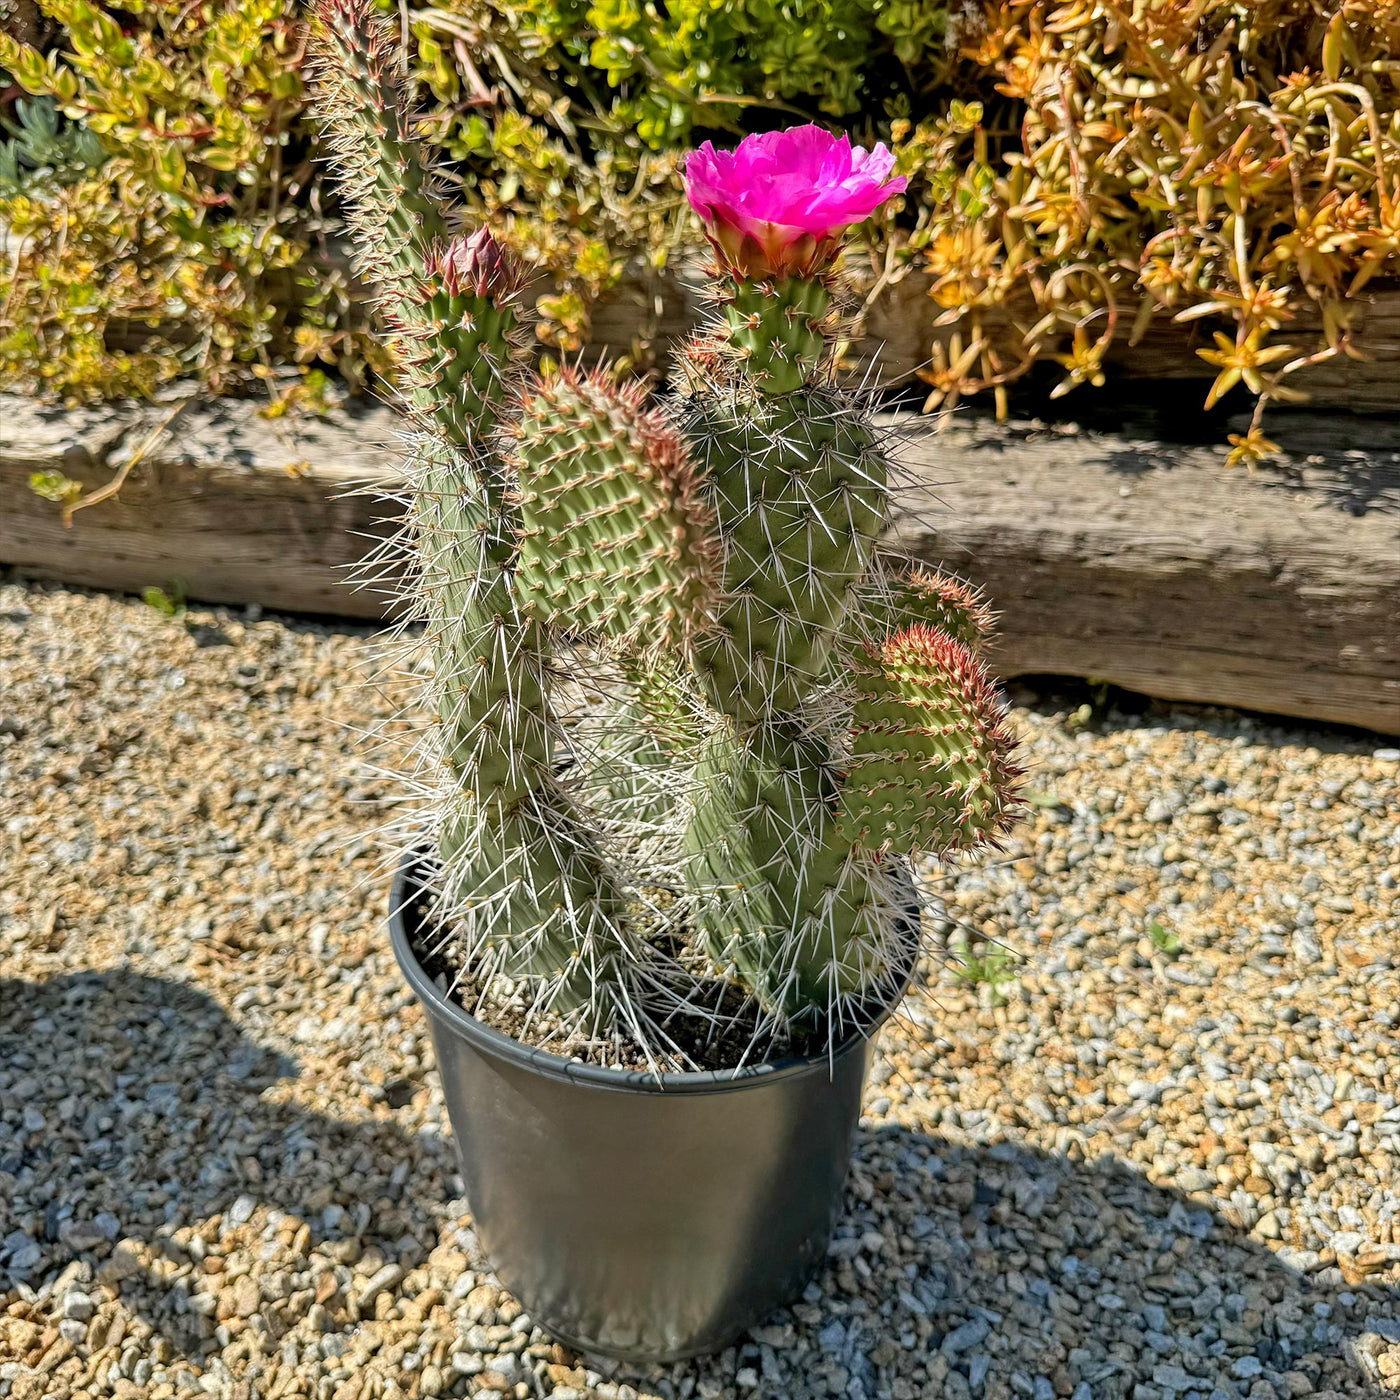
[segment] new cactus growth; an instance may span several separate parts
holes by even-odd
[[[521,352],[528,326],[516,264],[490,233],[456,234],[410,133],[387,31],[364,0],[322,0],[320,110],[344,172],[361,269],[379,288],[413,443],[409,512],[415,607],[431,662],[427,826],[435,848],[437,923],[462,975],[479,987],[505,973],[534,1009],[597,1035],[663,1046],[674,1017],[726,981],[747,994],[751,1026],[839,1033],[903,983],[917,947],[909,857],[969,852],[996,840],[1015,818],[1017,774],[1000,702],[972,650],[985,640],[991,617],[966,585],[921,571],[892,581],[875,548],[889,509],[885,448],[861,400],[836,385],[834,360],[842,289],[833,267],[843,230],[904,188],[884,147],[866,152],[813,127],[746,139],[734,153],[701,148],[688,165],[688,192],[716,251],[714,323],[682,357],[684,389],[657,408],[604,372],[532,371]],[[571,695],[600,692],[564,723]]]
[[[978,653],[991,642],[995,634],[995,616],[978,591],[962,579],[919,567],[889,580],[871,580],[863,590],[863,607],[867,620],[875,626],[877,642],[889,634],[918,624],[922,624],[947,634],[974,653]]]
[[[954,852],[977,848],[1004,826],[1016,774],[1009,761],[1012,744],[1001,722],[986,670],[952,634],[920,623],[891,635],[856,670],[856,697],[851,724],[850,747],[838,826],[852,842],[908,853],[918,848]]]

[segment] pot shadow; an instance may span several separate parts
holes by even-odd
[[[16,1283],[34,1286],[82,1259],[181,1354],[194,1359],[215,1349],[215,1320],[190,1307],[200,1266],[170,1237],[177,1228],[219,1215],[236,1224],[261,1205],[309,1226],[308,1248],[344,1242],[352,1259],[371,1246],[408,1269],[438,1244],[406,1237],[410,1199],[448,1220],[449,1183],[461,1191],[450,1139],[432,1132],[409,1133],[388,1121],[348,1122],[277,1100],[266,1091],[301,1072],[296,1062],[249,1039],[215,1000],[179,981],[116,968],[44,981],[0,980],[0,1295]],[[339,1325],[356,1320],[342,1291],[322,1300]],[[386,1086],[385,1101],[393,1108],[411,1099],[418,1085],[398,1080]],[[147,1244],[157,1258],[143,1262],[128,1242]]]
[[[839,1364],[850,1400],[936,1392],[917,1372],[947,1362],[937,1393],[952,1397],[976,1395],[989,1372],[1011,1382],[1011,1393],[1068,1395],[1084,1384],[1095,1400],[1142,1395],[1248,1397],[1260,1376],[1279,1388],[1266,1393],[1379,1396],[1381,1383],[1366,1333],[1400,1344],[1400,1286],[1346,1283],[1336,1268],[1303,1273],[1197,1198],[1153,1183],[1112,1156],[1088,1161],[1039,1151],[1008,1141],[972,1146],[893,1125],[870,1126],[863,1120],[846,1204],[819,1287],[824,1318],[811,1326],[820,1362]],[[764,1372],[763,1346],[752,1339],[740,1347],[733,1364]],[[796,1387],[777,1381],[760,1396],[787,1396]]]
[[[1400,1288],[1372,1283],[1350,1287],[1332,1270],[1305,1275],[1192,1197],[1152,1184],[1113,1158],[1089,1162],[1003,1143],[969,1146],[895,1126],[865,1126],[859,1134],[846,1206],[823,1272],[806,1297],[720,1355],[656,1370],[674,1389],[731,1393],[737,1372],[752,1368],[761,1400],[827,1393],[867,1400],[907,1393],[979,1397],[988,1368],[1019,1393],[1015,1375],[1044,1376],[1059,1395],[1086,1383],[1094,1400],[1129,1396],[1165,1365],[1181,1396],[1249,1397],[1255,1380],[1232,1373],[1242,1353],[1256,1358],[1261,1375],[1292,1373],[1320,1392],[1380,1394],[1364,1332],[1400,1341]],[[176,1227],[218,1214],[234,1221],[260,1203],[307,1224],[311,1242],[334,1254],[337,1240],[372,1246],[409,1269],[437,1245],[437,1231],[461,1215],[450,1139],[380,1121],[347,1122],[276,1100],[276,1087],[299,1067],[247,1037],[216,1001],[183,983],[119,969],[0,984],[0,1288],[37,1285],[82,1259],[119,1289],[123,1301],[192,1361],[216,1351],[215,1320],[191,1309],[190,1257],[168,1237]],[[337,1329],[356,1324],[340,1293],[324,1301]],[[134,1236],[158,1256],[143,1264],[118,1242]],[[596,1368],[616,1377],[634,1369],[595,1359]],[[1015,1327],[1023,1339],[1013,1356],[1001,1336]],[[403,1081],[389,1103],[411,1097],[418,1081]],[[1169,1334],[1185,1356],[1159,1356]],[[411,1238],[410,1198],[420,1234]],[[309,1304],[279,1324],[294,1326]]]

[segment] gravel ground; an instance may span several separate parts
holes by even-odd
[[[826,1268],[799,1302],[720,1356],[641,1375],[555,1346],[494,1283],[475,1243],[421,1018],[387,952],[374,854],[362,840],[379,787],[356,773],[343,723],[373,722],[373,698],[343,687],[360,665],[355,633],[294,621],[201,610],[178,622],[134,601],[41,587],[0,589],[0,1397],[316,1396],[684,1397],[1219,1400],[1400,1394],[1400,942],[1397,752],[1374,739],[1182,709],[1096,715],[1041,699],[1016,710],[1033,750],[1037,807],[1005,863],[947,881],[950,945],[967,929],[991,941],[962,978],[946,960],[881,1041],[845,1213]]]

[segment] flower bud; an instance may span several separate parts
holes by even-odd
[[[428,257],[428,272],[440,280],[443,288],[450,297],[472,295],[496,301],[509,297],[520,289],[523,279],[515,259],[486,228],[481,228],[468,235],[458,235],[434,248]]]

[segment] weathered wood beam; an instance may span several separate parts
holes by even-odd
[[[1310,395],[1310,407],[1321,410],[1400,412],[1400,289],[1382,284],[1357,298],[1354,345],[1361,358],[1340,354],[1291,375],[1287,384]],[[590,347],[611,357],[630,353],[645,339],[664,366],[673,347],[695,329],[704,312],[700,269],[683,265],[678,271],[629,275],[606,294],[594,311]],[[935,340],[948,342],[957,327],[935,327],[939,309],[929,297],[931,279],[915,270],[877,296],[863,321],[864,337],[852,347],[850,362],[853,379],[890,385],[905,382],[930,361]],[[1195,352],[1213,345],[1211,332],[1222,323],[1198,321],[1179,323],[1160,313],[1135,344],[1125,327],[1115,340],[1106,361],[1111,384],[1173,380],[1199,381],[1202,402],[1216,371]],[[992,310],[985,316],[985,328],[1013,348],[1020,344],[1020,334],[1039,318],[1030,306]],[[1321,317],[1304,311],[1279,334],[1309,353],[1321,346]],[[1079,389],[1084,399],[1113,390]],[[1131,321],[1136,305],[1124,309],[1119,323]],[[1057,348],[1067,351],[1070,337],[1067,331]]]
[[[1049,672],[1100,678],[1162,697],[1225,704],[1400,733],[1400,454],[1356,445],[1378,440],[1355,419],[1303,419],[1278,430],[1299,446],[1295,457],[1252,474],[1223,468],[1223,450],[1022,426],[1001,427],[970,416],[938,434],[929,420],[902,419],[904,483],[888,544],[984,584],[1002,615],[1002,640],[993,660],[1003,675]],[[190,598],[359,617],[382,616],[384,598],[346,586],[348,568],[393,525],[381,500],[344,493],[360,480],[394,489],[396,419],[383,407],[268,423],[250,401],[194,404],[149,448],[118,497],[78,514],[71,528],[27,485],[31,472],[57,469],[93,488],[108,480],[169,409],[58,410],[0,396],[0,561],[25,575],[128,591],[178,582]]]
[[[1101,679],[1163,698],[1217,703],[1400,733],[1400,451],[1317,450],[1316,429],[1307,455],[1255,473],[1224,469],[1221,449],[993,425],[972,420],[943,436],[917,430],[907,449],[909,482],[890,533],[891,545],[964,575],[983,587],[1002,615],[1001,639],[991,663],[1001,674],[1060,673]]]

